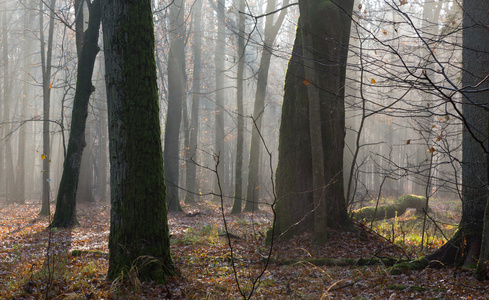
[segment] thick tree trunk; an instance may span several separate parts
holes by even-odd
[[[302,31],[302,42],[305,80],[307,88],[309,126],[311,143],[312,171],[312,188],[314,211],[314,240],[319,243],[325,242],[327,238],[327,220],[325,190],[327,186],[325,180],[325,174],[323,138],[321,122],[319,86],[318,78],[315,64],[316,58],[314,54],[314,48],[312,28],[315,25],[310,18],[309,13],[309,2],[300,0],[299,5],[301,18],[300,19],[300,24]]]
[[[316,83],[306,77],[304,57],[311,57],[303,53],[303,29],[298,28],[292,56],[288,68],[285,83],[279,146],[279,159],[276,182],[278,199],[275,235],[283,234],[287,237],[312,229],[315,223],[317,232],[324,232],[318,228],[324,220],[314,220],[323,216],[315,212],[319,205],[313,201],[313,190],[318,187],[313,186],[313,164],[311,140],[311,127],[308,86],[316,85],[319,92],[322,141],[324,167],[325,205],[328,227],[341,227],[349,224],[343,190],[343,177],[342,173],[343,163],[344,127],[344,88],[350,26],[350,15],[353,8],[353,1],[348,1],[338,4],[331,1],[316,1],[308,4],[309,21],[311,25],[312,48],[308,49],[314,56]],[[317,236],[318,241],[323,240]]]
[[[106,83],[108,107],[111,173],[111,220],[109,240],[109,262],[108,279],[116,279],[132,267],[136,267],[142,280],[164,281],[164,274],[172,273],[174,268],[170,252],[170,243],[166,201],[159,117],[158,94],[154,45],[154,31],[150,0],[104,0],[102,6],[106,75]]]
[[[186,86],[185,69],[185,48],[184,39],[185,35],[184,12],[184,1],[180,0],[175,0],[170,7],[170,48],[168,58],[168,107],[165,131],[164,152],[164,160],[165,176],[167,191],[167,202],[169,211],[182,211],[179,196],[179,173],[180,155],[179,148],[180,142],[179,138],[181,125],[182,113],[182,106],[185,100],[185,90]]]
[[[489,1],[468,0],[463,2],[463,46],[462,59],[463,63],[462,78],[462,86],[467,87],[463,91],[462,107],[464,119],[464,125],[462,147],[462,218],[457,231],[451,240],[430,256],[429,259],[434,259],[446,264],[455,264],[471,265],[477,262],[480,253],[484,220],[484,213],[489,194],[488,189],[488,176],[487,172],[488,164],[487,155],[489,131],[488,116],[488,111],[480,105],[489,105],[489,83],[485,79],[489,62],[489,41],[487,37],[489,22]]]
[[[192,93],[191,118],[190,125],[190,137],[189,146],[186,150],[186,185],[187,191],[185,197],[185,203],[190,204],[195,202],[195,194],[199,192],[196,177],[197,166],[196,163],[198,161],[197,154],[197,144],[199,129],[199,116],[200,100],[201,78],[201,67],[202,61],[201,57],[202,33],[202,16],[201,12],[203,1],[201,0],[197,0],[194,5],[193,11],[194,21],[194,29],[193,60],[194,66],[193,70]]]
[[[101,7],[100,0],[95,0],[91,3],[89,22],[89,26],[85,34],[82,50],[79,56],[77,80],[73,108],[70,133],[68,144],[66,157],[63,166],[63,171],[57,197],[56,208],[51,227],[71,227],[78,224],[76,217],[76,198],[83,150],[86,145],[85,134],[86,121],[88,113],[88,105],[90,97],[93,91],[92,78],[95,61],[99,49],[98,42],[101,14]]]

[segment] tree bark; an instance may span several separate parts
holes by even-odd
[[[11,87],[12,82],[10,73],[9,54],[9,44],[8,19],[8,10],[7,3],[3,3],[2,24],[2,31],[3,73],[3,91],[4,109],[3,113],[6,124],[3,125],[5,134],[10,133],[11,128],[10,121]],[[13,202],[14,191],[15,187],[15,181],[14,183],[15,176],[13,162],[11,138],[10,136],[5,139],[4,145],[5,151],[5,172],[10,175],[5,177],[5,194],[7,202]]]
[[[51,159],[50,154],[50,126],[49,122],[50,114],[50,96],[52,87],[51,78],[52,51],[54,28],[54,11],[56,3],[56,0],[51,0],[50,5],[51,10],[50,15],[47,48],[47,54],[45,50],[44,27],[43,21],[44,7],[43,2],[40,2],[40,27],[41,49],[42,82],[43,94],[43,133],[42,180],[42,205],[40,215],[50,215],[50,163]]]
[[[214,193],[219,194],[219,189],[226,187],[225,173],[227,161],[224,145],[225,145],[224,138],[224,101],[225,95],[224,90],[225,68],[225,0],[217,0],[217,40],[215,46],[215,58],[216,80],[216,89],[215,94],[216,94],[215,117],[215,145],[214,154],[218,156],[217,175],[220,178],[215,178],[214,183]]]
[[[481,247],[485,207],[489,195],[488,188],[487,160],[489,131],[488,116],[488,111],[480,105],[489,105],[489,83],[484,79],[487,75],[487,64],[489,64],[489,41],[487,37],[489,22],[489,1],[468,0],[463,2],[463,31],[462,72],[463,97],[462,106],[464,121],[464,128],[462,138],[462,217],[457,231],[449,241],[434,253],[429,256],[429,260],[438,260],[446,264],[472,265],[476,263],[479,257]]]
[[[201,14],[202,4],[203,0],[197,0],[194,5],[193,11],[194,21],[194,30],[193,59],[194,66],[193,70],[192,93],[191,118],[189,132],[190,130],[190,137],[189,146],[186,150],[186,187],[187,191],[185,197],[185,203],[190,204],[195,202],[195,194],[199,192],[196,177],[197,168],[196,163],[198,161],[197,152],[197,144],[199,129],[199,115],[200,101],[201,79],[201,67],[202,61],[201,57],[202,33],[202,18]]]
[[[110,251],[108,277],[112,280],[122,275],[132,267],[136,267],[142,280],[154,280],[160,282],[164,280],[164,275],[173,272],[174,267],[170,252],[170,243],[166,201],[160,126],[155,55],[154,50],[155,43],[151,4],[150,0],[104,0],[102,6],[106,75],[106,82],[109,122],[109,140],[111,171],[111,216],[109,242]]]
[[[238,19],[238,47],[237,54],[238,58],[237,75],[236,81],[237,85],[237,133],[236,156],[235,179],[234,201],[231,213],[240,213],[242,209],[243,185],[243,178],[242,174],[243,170],[243,158],[244,136],[244,106],[243,102],[244,86],[243,81],[244,75],[245,55],[246,51],[244,38],[245,32],[245,18],[244,14],[240,12]],[[239,5],[238,10],[241,12],[245,12],[245,4],[244,0],[239,0]]]
[[[279,160],[276,173],[277,201],[276,209],[277,213],[275,235],[283,235],[287,238],[314,228],[318,235],[314,238],[319,242],[324,241],[324,221],[328,227],[344,227],[350,223],[347,213],[346,204],[343,193],[343,153],[345,125],[344,114],[344,89],[351,16],[354,1],[344,1],[339,4],[332,1],[315,1],[308,3],[308,12],[311,32],[312,46],[306,48],[313,53],[316,82],[307,77],[304,60],[311,57],[311,54],[304,54],[303,37],[306,24],[298,28],[292,56],[288,67],[284,89],[284,99],[279,145]],[[324,163],[324,193],[327,197],[324,203],[325,217],[314,210],[320,207],[313,199],[313,192],[320,184],[314,184],[313,164],[317,159],[312,157],[312,122],[310,112],[310,95],[308,91],[310,85],[315,85],[318,92],[321,129],[321,143],[315,142],[316,146],[322,146],[322,159]]]
[[[21,108],[20,119],[25,119],[28,114],[28,100],[30,97],[30,88],[28,83],[30,66],[32,62],[32,51],[33,39],[30,35],[33,25],[34,17],[31,11],[34,8],[31,2],[25,4],[23,11],[24,16],[23,25],[23,47],[22,51],[23,67],[23,73],[22,78],[23,82],[22,87]],[[16,203],[23,204],[25,203],[26,195],[25,191],[26,187],[25,182],[25,172],[26,174],[25,166],[26,158],[25,160],[26,146],[26,123],[19,128],[18,152],[17,163],[17,172],[15,175],[15,187],[14,200]]]
[[[267,15],[265,22],[264,43],[258,71],[253,115],[254,121],[252,128],[250,151],[248,170],[248,174],[245,211],[255,211],[259,209],[258,205],[260,196],[261,183],[259,181],[259,167],[261,143],[262,143],[260,136],[261,128],[265,106],[265,101],[268,81],[268,77],[274,42],[288,10],[283,9],[274,23],[274,14]],[[276,0],[267,1],[266,13],[274,10],[276,5]],[[289,1],[285,0],[283,6],[288,5]]]
[[[184,41],[185,35],[184,10],[184,1],[180,0],[174,0],[170,7],[170,47],[168,57],[168,107],[165,131],[164,152],[164,163],[167,191],[167,202],[169,211],[183,211],[180,204],[179,193],[179,174],[180,154],[179,150],[180,140],[179,141],[182,115],[182,106],[185,101],[186,94],[185,57],[185,45]]]
[[[76,199],[80,169],[83,151],[86,145],[85,134],[86,121],[88,113],[88,105],[90,97],[94,89],[92,83],[92,78],[96,55],[99,51],[98,42],[101,14],[101,7],[100,0],[94,0],[90,7],[89,26],[84,36],[84,40],[82,50],[79,56],[77,81],[73,106],[70,134],[68,142],[67,152],[63,167],[63,171],[57,197],[56,210],[50,227],[72,227],[78,224],[76,217]]]

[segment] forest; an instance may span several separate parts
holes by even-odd
[[[0,299],[489,299],[489,0],[13,0],[0,0]]]

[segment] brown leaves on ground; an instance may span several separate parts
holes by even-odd
[[[274,245],[270,263],[265,265],[271,249],[264,242],[266,231],[271,225],[272,214],[268,211],[235,215],[225,214],[229,235],[224,231],[224,224],[219,205],[209,203],[186,211],[192,214],[170,213],[169,218],[173,257],[179,274],[170,278],[166,284],[160,285],[152,283],[130,283],[128,274],[116,284],[105,281],[108,261],[106,256],[98,253],[108,251],[107,244],[109,229],[109,208],[107,203],[79,204],[78,215],[80,226],[72,229],[46,229],[49,222],[48,217],[39,217],[40,206],[37,202],[24,205],[7,205],[0,202],[0,299],[127,299],[237,299],[252,294],[252,298],[274,299],[487,299],[489,288],[488,283],[479,283],[472,277],[472,271],[456,270],[452,268],[413,271],[400,275],[390,275],[386,266],[317,267],[301,260],[316,258],[405,257],[405,252],[376,235],[360,228],[348,231],[331,231],[328,243],[322,246],[313,245],[310,234],[305,234],[290,241],[282,241]],[[75,250],[96,250],[80,256],[71,256],[70,251]],[[282,266],[278,262],[285,259],[298,260],[296,264]]]

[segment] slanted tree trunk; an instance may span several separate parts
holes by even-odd
[[[99,50],[98,43],[99,32],[101,16],[101,7],[100,0],[94,0],[90,6],[90,12],[88,29],[84,35],[84,40],[82,50],[79,55],[78,70],[70,133],[68,144],[66,157],[63,166],[63,171],[57,197],[56,210],[50,227],[72,227],[78,224],[76,217],[76,199],[79,176],[83,150],[86,146],[85,137],[85,131],[88,105],[90,96],[94,90],[92,83],[92,77],[96,57]]]
[[[167,218],[166,193],[164,177],[160,127],[156,67],[154,48],[155,44],[151,2],[147,0],[104,0],[102,6],[106,75],[106,82],[109,122],[109,140],[111,171],[111,217],[109,241],[109,263],[108,278],[112,280],[125,273],[133,266],[138,270],[139,279],[163,282],[165,274],[173,273],[174,268],[170,250],[170,239]]]
[[[166,180],[167,194],[166,198],[169,211],[182,211],[179,196],[179,163],[180,165],[179,139],[182,115],[182,106],[185,100],[186,79],[185,76],[185,45],[184,40],[185,34],[184,11],[184,1],[180,0],[175,0],[170,7],[170,48],[168,56],[168,107],[166,125],[165,129],[164,154],[165,180]]]
[[[489,115],[487,110],[480,105],[489,105],[489,83],[485,79],[489,62],[489,40],[488,36],[489,16],[489,1],[468,0],[463,2],[463,17],[462,84],[465,88],[463,92],[462,108],[465,121],[464,125],[462,147],[462,217],[457,231],[449,241],[434,253],[427,257],[431,260],[438,260],[445,264],[471,265],[476,263],[480,253],[486,203],[489,195],[488,187],[487,161],[489,129],[488,119]]]
[[[315,228],[315,239],[319,242],[325,240],[323,218],[327,218],[327,227],[338,227],[347,226],[349,222],[343,191],[343,177],[342,173],[343,163],[344,127],[344,88],[350,26],[353,1],[346,1],[339,3],[331,1],[314,1],[307,3],[309,17],[300,23],[303,27],[298,28],[291,59],[288,68],[285,82],[279,145],[279,158],[276,183],[277,195],[275,236],[282,234],[289,237]],[[315,85],[319,93],[319,100],[322,143],[314,143],[323,148],[324,176],[324,192],[327,196],[324,200],[325,217],[315,210],[321,207],[314,202],[313,193],[319,182],[314,185],[313,163],[317,163],[316,158],[312,159],[312,126],[318,126],[312,123],[310,111],[311,100],[308,91],[309,85]],[[312,52],[316,81],[311,80],[306,76],[304,60],[311,57]],[[305,29],[309,29],[312,42],[312,46],[303,45],[303,34]],[[303,54],[306,47],[310,54]]]
[[[197,188],[196,176],[197,149],[197,143],[199,128],[199,113],[200,101],[201,79],[201,65],[202,61],[201,57],[202,33],[202,0],[197,0],[193,7],[193,20],[194,28],[193,32],[194,36],[193,51],[193,70],[192,93],[191,117],[189,130],[190,135],[189,146],[186,150],[186,187],[187,191],[185,197],[185,203],[190,204],[195,202],[195,194],[199,192]]]
[[[255,96],[254,110],[253,112],[254,124],[252,124],[252,129],[250,151],[248,170],[248,174],[245,211],[255,211],[259,209],[258,205],[260,194],[261,184],[259,181],[259,167],[261,143],[260,133],[265,107],[265,102],[268,80],[268,76],[274,42],[285,17],[287,10],[283,9],[277,17],[274,23],[274,14],[267,15],[265,22],[264,41],[257,77],[257,86]],[[276,0],[271,0],[267,2],[266,13],[271,12],[275,10]],[[283,0],[283,6],[288,5],[289,1]]]
[[[44,21],[43,16],[45,11],[43,2],[40,2],[40,29],[41,51],[42,82],[43,94],[43,140],[42,169],[42,205],[40,215],[50,215],[50,163],[51,159],[50,154],[50,126],[49,122],[50,114],[50,96],[52,87],[51,78],[52,51],[54,28],[54,13],[56,2],[56,0],[51,0],[50,5],[49,23],[47,49],[47,54],[45,49],[44,26]]]

